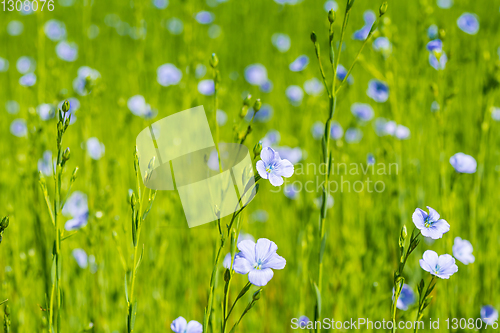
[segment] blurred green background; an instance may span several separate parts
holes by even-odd
[[[250,149],[272,129],[280,132],[279,146],[300,147],[303,163],[320,163],[321,142],[314,139],[310,127],[328,117],[328,99],[325,92],[316,97],[305,94],[300,106],[288,102],[285,89],[320,75],[309,33],[316,31],[322,50],[328,50],[328,24],[324,1],[305,0],[296,4],[282,4],[269,0],[247,1],[172,1],[162,10],[149,1],[73,1],[54,2],[55,9],[26,15],[6,11],[0,12],[0,57],[9,61],[9,68],[0,74],[0,159],[0,214],[11,216],[0,247],[0,301],[9,298],[12,332],[41,332],[46,330],[45,294],[50,286],[50,269],[53,234],[47,208],[38,185],[38,162],[46,149],[55,154],[56,118],[44,120],[32,109],[45,102],[55,106],[66,98],[75,97],[80,103],[76,122],[70,126],[62,144],[72,150],[62,188],[66,190],[71,172],[78,165],[79,175],[73,188],[88,195],[89,223],[62,244],[63,332],[80,332],[90,327],[94,332],[125,332],[127,314],[121,250],[128,268],[133,264],[128,189],[135,189],[133,155],[136,135],[153,121],[194,106],[203,105],[210,120],[213,113],[213,97],[199,94],[197,83],[212,76],[209,60],[214,51],[218,56],[221,76],[218,107],[227,114],[227,123],[220,127],[221,141],[233,141],[233,123],[238,124],[243,97],[248,93],[274,109],[269,121],[255,123],[246,143]],[[344,138],[332,142],[334,162],[366,164],[367,154],[373,154],[377,164],[398,163],[398,173],[379,175],[333,175],[331,180],[381,180],[385,185],[383,192],[336,192],[326,222],[327,241],[324,260],[323,317],[345,320],[362,317],[378,320],[390,318],[393,274],[399,260],[398,235],[404,223],[412,231],[411,213],[418,207],[432,206],[452,225],[441,241],[423,242],[409,260],[404,275],[412,289],[426,275],[417,262],[426,249],[452,254],[453,240],[457,235],[473,243],[476,262],[467,266],[457,262],[460,271],[448,280],[438,281],[435,297],[424,318],[478,318],[481,305],[500,306],[498,248],[500,149],[499,123],[492,119],[491,108],[498,104],[499,1],[457,1],[448,9],[439,8],[434,0],[392,1],[375,37],[386,36],[392,44],[392,54],[385,56],[374,50],[370,40],[352,74],[355,83],[341,90],[334,119],[345,129],[356,126],[364,133],[360,143],[347,143]],[[218,233],[214,224],[188,229],[177,193],[159,192],[141,235],[146,254],[137,275],[138,332],[170,332],[170,323],[179,316],[202,322]],[[242,215],[242,231],[256,238],[271,238],[288,264],[266,285],[262,298],[239,325],[239,332],[289,332],[292,317],[313,316],[315,297],[311,282],[316,278],[319,210],[315,203],[321,191],[301,191],[294,201],[264,181],[258,195]],[[370,103],[377,118],[383,117],[408,127],[412,135],[405,140],[375,134],[374,121],[359,123],[349,110],[354,102]],[[348,69],[363,42],[351,39],[352,34],[363,26],[363,14],[367,9],[378,13],[379,1],[356,0],[349,20],[341,62]],[[47,37],[43,27],[50,18],[65,23],[66,40],[78,44],[78,57],[70,63],[56,55],[56,42]],[[445,71],[437,71],[428,64],[427,30],[432,23],[444,30],[444,50],[449,56]],[[89,95],[81,96],[74,92],[73,82],[81,65],[94,68],[102,75]],[[273,89],[267,93],[245,81],[244,68],[257,62],[265,66]],[[36,85],[29,87],[20,86],[16,62],[23,55],[36,60]],[[474,156],[478,163],[477,173],[458,175],[447,160],[458,151]],[[156,80],[156,69],[164,63],[172,63],[183,72],[180,84],[163,88]],[[128,98],[140,94],[159,114],[152,120],[135,116],[127,107]],[[389,83],[389,101],[376,104],[366,94],[368,83],[373,77]],[[479,15],[480,29],[476,35],[469,35],[457,28],[457,18],[466,11]],[[98,161],[89,157],[85,142],[93,136],[105,145],[105,153]],[[272,44],[273,33],[287,33],[292,42],[288,52],[279,52]],[[94,258],[85,269],[80,268],[71,253],[79,247]],[[27,122],[27,135],[19,138],[11,133],[12,121],[22,118]],[[289,64],[302,54],[309,56],[309,65],[300,72],[289,71]],[[231,291],[233,300],[248,277],[236,274]],[[209,10],[215,19],[209,25],[197,22],[196,13]],[[335,32],[337,41],[346,1],[339,0]],[[220,319],[222,273],[219,269],[215,307]],[[14,20],[24,25],[20,35],[12,35],[7,26]],[[314,180],[318,174],[295,174],[288,182]],[[19,109],[15,115],[2,108],[9,101],[17,101]],[[172,34],[172,17],[182,21],[182,32]],[[331,75],[327,51],[323,51],[323,63],[330,81]],[[397,314],[404,319],[414,320],[414,308]],[[440,111],[431,112],[431,104],[436,100],[442,105]],[[235,308],[241,314],[250,296]],[[54,192],[51,177],[47,177],[50,192]]]

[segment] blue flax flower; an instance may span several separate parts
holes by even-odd
[[[482,307],[480,312],[481,318],[485,323],[491,326],[492,325],[497,321],[499,317],[499,313],[498,312],[494,307],[490,305],[487,305]]]
[[[235,271],[240,274],[248,274],[249,282],[257,286],[265,286],[272,278],[274,274],[272,269],[282,269],[286,266],[286,261],[283,257],[279,256],[276,252],[278,248],[275,243],[265,238],[261,238],[255,243],[250,240],[246,240],[239,242],[237,246],[240,251],[236,256],[233,267]]]
[[[459,237],[455,237],[454,243],[453,248],[452,247],[454,257],[464,264],[467,265],[474,262],[475,258],[473,254],[472,255],[473,249],[473,248],[471,244],[468,240],[464,240]]]
[[[294,168],[292,164],[289,160],[285,159],[281,159],[279,153],[273,149],[269,147],[265,147],[261,152],[260,156],[261,160],[256,163],[256,167],[258,172],[261,177],[265,179],[269,179],[270,183],[274,186],[281,186],[284,182],[282,176],[287,178],[292,176],[294,172]]]
[[[450,226],[446,220],[441,219],[439,213],[431,207],[427,206],[429,210],[429,214],[418,207],[413,214],[412,218],[415,225],[421,232],[423,236],[428,237],[433,239],[437,239],[442,238],[443,234],[450,230]]]
[[[176,333],[202,333],[203,329],[202,325],[199,322],[192,320],[188,323],[184,317],[180,316],[172,322],[171,326],[171,330]]]
[[[445,254],[440,256],[435,252],[431,250],[426,250],[423,255],[423,259],[420,259],[420,265],[422,269],[442,279],[449,279],[449,277],[458,271],[458,267],[455,263],[455,259],[449,254]]]
[[[463,13],[457,20],[457,24],[460,29],[464,32],[468,34],[473,35],[477,34],[477,33],[479,29],[479,22],[477,16],[477,15],[470,13]]]
[[[386,102],[389,97],[389,89],[388,85],[384,82],[374,79],[373,79],[369,81],[367,92],[367,95],[375,101],[381,103]]]
[[[452,156],[449,161],[456,171],[460,173],[465,173],[470,174],[475,173],[477,168],[477,164],[476,160],[472,156],[459,152]]]
[[[399,297],[396,305],[398,309],[405,311],[414,303],[415,303],[416,298],[414,293],[410,286],[406,284],[404,284],[401,291],[400,297]],[[394,289],[393,292],[394,294]]]

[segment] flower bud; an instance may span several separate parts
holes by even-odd
[[[438,38],[442,40],[444,40],[446,36],[446,33],[444,29],[439,29],[438,34]]]
[[[254,104],[253,108],[255,113],[259,111],[261,109],[262,103],[260,99],[257,99]]]
[[[255,157],[259,156],[261,152],[263,147],[262,146],[262,141],[260,141],[254,146],[253,150],[253,154],[254,152]]]
[[[401,231],[401,237],[404,239],[406,239],[407,235],[407,230],[406,225],[404,225]]]
[[[229,282],[231,276],[230,271],[229,269],[226,269],[224,275],[224,280],[225,282]]]
[[[379,11],[380,17],[384,15],[386,12],[388,7],[388,3],[386,1],[384,2],[383,2],[379,9]]]
[[[9,216],[5,216],[7,217],[4,217],[0,223],[0,232],[6,229],[9,225]]]
[[[244,100],[243,103],[246,106],[250,106],[251,98],[252,98],[251,94],[248,94]]]
[[[212,68],[216,68],[218,65],[219,61],[217,56],[214,52],[210,60],[210,64]]]
[[[315,43],[317,42],[317,37],[314,31],[313,31],[310,36],[312,42]]]
[[[68,112],[70,108],[70,104],[68,100],[65,100],[62,105],[62,110],[64,113]]]
[[[262,289],[257,290],[255,293],[254,293],[252,298],[253,298],[254,301],[256,301],[260,299],[261,295]]]
[[[63,162],[67,162],[65,161],[69,160],[70,156],[70,151],[69,146],[63,153],[62,158]]]
[[[334,10],[332,8],[328,13],[328,19],[331,24],[333,24],[335,20],[336,16],[336,14]]]

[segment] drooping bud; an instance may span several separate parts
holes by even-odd
[[[62,110],[64,113],[68,112],[70,108],[70,104],[68,100],[65,100],[62,105]]]
[[[229,282],[231,275],[230,270],[228,269],[226,269],[224,275],[224,280],[225,282]]]
[[[260,299],[262,291],[262,289],[257,290],[255,293],[254,293],[252,298],[253,298],[254,301],[256,301]]]
[[[333,24],[335,20],[336,16],[336,14],[334,10],[332,8],[328,13],[328,19],[331,24]]]
[[[251,94],[248,94],[245,99],[244,98],[243,104],[247,106],[250,106],[251,98],[252,98]]]
[[[69,147],[63,152],[62,159],[63,163],[67,161],[68,159],[69,161],[70,155],[70,149]]]
[[[214,52],[210,60],[210,64],[212,68],[216,68],[218,65],[219,61],[217,56]]]
[[[380,17],[384,15],[386,12],[388,7],[388,3],[386,1],[384,2],[383,2],[379,9],[379,15]]]

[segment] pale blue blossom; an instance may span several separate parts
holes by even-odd
[[[333,140],[338,140],[342,138],[344,133],[342,126],[336,121],[332,121],[331,126],[330,135]]]
[[[9,67],[9,63],[8,60],[1,57],[0,58],[0,72],[5,72],[7,71]]]
[[[150,119],[154,118],[157,114],[157,110],[153,109],[150,104],[146,103],[146,102],[145,98],[141,95],[135,95],[131,97],[130,97],[127,102],[127,106],[132,113],[137,116],[141,117],[145,119]]]
[[[438,102],[437,101],[433,101],[431,105],[431,112],[436,112],[440,110],[440,106]]]
[[[45,121],[51,119],[55,116],[55,108],[53,105],[46,103],[45,103],[37,106],[36,111],[37,113],[43,121]]]
[[[434,39],[438,37],[438,26],[434,24],[433,24],[431,25],[430,25],[427,31],[427,34],[430,39]]]
[[[368,153],[367,158],[367,165],[374,165],[375,163],[375,158],[373,154],[372,153]]]
[[[183,23],[180,19],[173,17],[167,21],[166,26],[170,33],[174,35],[180,35],[183,31]]]
[[[87,224],[89,212],[88,205],[87,196],[83,193],[79,191],[74,191],[76,192],[72,193],[64,205],[62,211],[62,215],[72,217],[72,219],[68,220],[65,225],[65,229],[68,231],[76,230],[82,228]]]
[[[286,96],[292,105],[296,106],[300,105],[304,96],[304,93],[300,86],[294,85],[288,86],[285,92]]]
[[[88,155],[94,160],[98,160],[104,155],[105,149],[104,144],[100,142],[99,141],[96,137],[92,137],[87,140],[86,145]]]
[[[10,128],[10,130],[12,134],[18,137],[23,137],[27,136],[27,128],[26,121],[23,119],[16,119],[11,123]]]
[[[364,12],[363,16],[364,22],[364,26],[360,29],[354,32],[352,38],[356,40],[364,40],[367,38],[370,31],[376,19],[376,15],[372,10],[368,10]]]
[[[350,128],[346,130],[345,135],[345,139],[347,143],[359,143],[361,140],[363,136],[363,132],[360,129],[356,128]]]
[[[66,28],[64,23],[55,19],[51,19],[45,23],[44,28],[45,35],[51,40],[54,41],[60,41],[65,39],[66,37]]]
[[[213,13],[206,11],[201,11],[197,13],[195,17],[196,21],[201,24],[209,24],[213,22],[215,17]]]
[[[160,10],[167,8],[169,1],[167,0],[152,0],[153,6],[157,8],[158,9],[162,9]]]
[[[440,256],[435,252],[431,250],[426,250],[423,255],[423,259],[420,259],[420,265],[422,269],[442,279],[447,279],[451,276],[458,271],[458,267],[455,263],[455,259],[449,254],[444,254]]]
[[[490,305],[486,305],[481,308],[480,314],[482,321],[491,327],[494,324],[498,321],[499,315],[498,311],[492,306]]]
[[[85,269],[88,267],[88,258],[87,254],[83,249],[77,248],[72,251],[72,254],[75,260],[80,268]]]
[[[53,166],[54,164],[52,160],[52,153],[49,149],[43,153],[43,158],[39,159],[37,164],[38,168],[38,169],[43,175],[47,176],[51,176],[53,173]]]
[[[37,77],[36,76],[34,73],[30,73],[23,75],[19,80],[19,84],[22,86],[26,87],[30,87],[36,84]]]
[[[441,40],[439,39],[436,39],[429,41],[426,46],[426,47],[429,52],[433,52],[436,51],[441,52],[443,48],[443,44]]]
[[[188,323],[182,316],[180,316],[171,323],[171,330],[175,333],[202,333],[203,331],[203,327],[199,322],[192,320]]]
[[[21,35],[24,29],[24,26],[22,22],[17,20],[13,20],[9,22],[7,26],[7,31],[9,35],[13,36],[17,36]]]
[[[31,57],[25,56],[19,57],[16,63],[16,67],[19,73],[21,74],[25,74],[31,72],[33,72],[36,68],[36,64],[35,60]]]
[[[392,51],[392,44],[387,37],[377,37],[373,42],[372,46],[374,50],[380,52],[385,55],[389,55]]]
[[[500,121],[500,108],[496,107],[493,107],[491,110],[491,115],[493,120],[498,121]]]
[[[257,64],[252,64],[246,67],[245,70],[244,76],[245,76],[246,81],[252,85],[261,86],[267,82],[268,80],[267,72],[266,68],[262,64],[256,63]]]
[[[453,4],[453,0],[437,0],[437,6],[441,8],[446,9],[451,8],[451,7]]]
[[[212,79],[205,79],[207,80],[203,80],[198,83],[198,90],[202,95],[209,96],[213,95],[215,91],[215,87],[214,82]]]
[[[275,130],[270,130],[272,131],[267,132],[263,139],[261,140],[262,142],[263,147],[270,147],[279,143],[281,138],[279,131]]]
[[[362,121],[369,121],[373,118],[374,114],[373,108],[368,104],[362,103],[353,103],[351,106],[351,113],[358,119]]]
[[[248,274],[249,282],[257,286],[265,286],[272,278],[274,274],[273,269],[278,270],[282,269],[286,266],[286,261],[283,257],[279,256],[276,252],[278,248],[275,243],[265,238],[261,238],[255,243],[249,240],[245,240],[238,243],[237,246],[240,252],[236,256],[233,267],[234,271],[240,274]]]
[[[284,195],[288,198],[292,200],[296,200],[298,198],[299,192],[297,188],[292,184],[286,184],[284,188]]]
[[[227,113],[222,110],[218,109],[216,113],[216,119],[219,126],[224,126],[226,123],[228,119]]]
[[[389,89],[388,85],[384,82],[374,79],[373,79],[369,81],[367,92],[367,95],[375,101],[381,103],[385,102],[388,100],[389,96]]]
[[[439,70],[444,70],[446,66],[448,58],[446,54],[443,50],[442,52],[429,52],[429,63],[434,69]]]
[[[299,72],[305,69],[309,63],[309,59],[308,56],[304,55],[302,55],[298,57],[289,65],[289,69],[294,72]]]
[[[408,310],[411,305],[415,303],[416,299],[415,294],[411,287],[407,284],[403,284],[403,288],[402,286],[401,292],[396,305],[398,309],[404,311]],[[393,298],[394,296],[394,288],[393,290]]]
[[[304,86],[303,84],[304,89],[307,94],[312,96],[316,96],[322,93],[324,89],[324,85],[323,84],[320,80],[315,77],[312,78],[312,79],[305,81]]]
[[[204,77],[207,71],[207,69],[205,65],[201,64],[197,64],[195,68],[195,77],[198,79],[200,79]]]
[[[415,225],[420,231],[424,237],[428,237],[432,239],[439,239],[443,237],[443,234],[447,233],[450,229],[449,223],[445,220],[440,218],[440,214],[435,210],[431,207],[427,206],[429,213],[427,213],[423,210],[419,208],[416,209],[412,216],[412,219]]]
[[[258,172],[260,176],[264,179],[268,179],[273,186],[281,186],[283,183],[283,177],[287,178],[292,176],[294,172],[294,166],[289,160],[285,159],[281,159],[280,154],[270,147],[266,147],[262,149],[260,156],[261,160],[257,161],[256,166]]]
[[[410,129],[405,126],[401,125],[397,125],[394,135],[397,139],[404,140],[408,139],[410,136]]]
[[[77,44],[73,42],[61,41],[56,46],[56,53],[59,58],[65,61],[69,62],[73,62],[77,59],[78,55],[78,48]]]
[[[170,63],[167,63],[162,65],[157,68],[157,82],[161,85],[167,87],[171,85],[177,85],[180,81],[182,78],[182,72],[174,65]]]
[[[477,164],[476,160],[471,156],[460,152],[453,155],[450,159],[450,163],[454,168],[457,172],[462,173],[470,174],[475,173],[477,168]]]
[[[16,114],[19,112],[20,108],[19,104],[17,101],[13,100],[10,100],[5,103],[5,107],[8,113],[11,114]]]
[[[337,11],[339,7],[336,1],[332,0],[329,0],[324,3],[324,10],[327,12],[331,11],[329,10]]]
[[[340,63],[337,67],[337,70],[336,75],[338,80],[343,81],[345,78],[347,74],[347,69],[342,65]],[[351,85],[352,84],[354,83],[354,80],[351,73],[347,79],[347,83]]]
[[[454,243],[453,248],[452,247],[454,257],[464,264],[467,265],[471,263],[474,263],[475,259],[474,255],[472,254],[473,250],[472,244],[467,240],[464,240],[459,237],[455,237]]]
[[[78,69],[77,76],[73,81],[73,88],[76,93],[82,96],[88,95],[91,91],[92,87],[95,83],[95,82],[101,78],[100,72],[87,66],[83,66]]]
[[[477,34],[477,33],[479,29],[479,21],[477,15],[470,13],[463,13],[457,20],[457,24],[460,29],[464,32],[468,34],[473,35]]]
[[[267,122],[272,118],[274,111],[271,105],[270,105],[266,103],[262,104],[261,109],[254,115],[254,111],[253,107],[249,109],[246,116],[245,115],[245,120],[250,121],[253,116],[255,122],[263,122],[261,123]]]
[[[287,146],[283,146],[279,147],[275,147],[276,153],[277,151],[282,159],[290,161],[292,164],[296,164],[301,161],[303,157],[303,153],[301,148],[299,147],[292,148]]]
[[[311,129],[311,131],[312,135],[315,140],[320,140],[324,135],[324,131],[325,125],[320,121],[316,121],[313,125]]]
[[[291,45],[291,41],[290,37],[286,34],[280,33],[276,33],[272,35],[272,43],[276,48],[279,51],[283,53],[288,51],[289,50]]]

